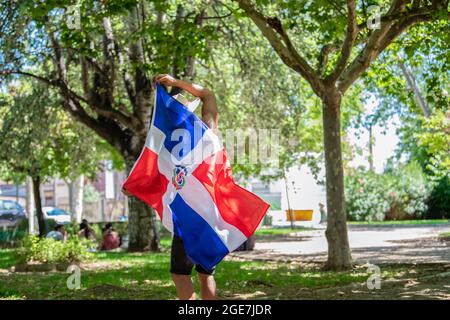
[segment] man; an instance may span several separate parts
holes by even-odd
[[[182,239],[174,235],[172,242],[171,257],[171,264],[170,271],[176,287],[178,297],[182,300],[191,300],[195,299],[195,294],[191,276],[192,269],[194,266],[199,276],[202,300],[214,300],[216,297],[216,284],[213,276],[214,272],[214,268],[210,270],[206,270],[199,265],[194,265],[187,256]],[[214,130],[218,128],[218,111],[215,96],[213,92],[199,85],[176,79],[169,75],[165,74],[160,74],[154,80],[164,86],[177,87],[188,92],[194,96],[200,98],[202,102],[202,120],[208,127]],[[131,197],[131,194],[125,190],[122,191],[127,195]]]
[[[63,225],[59,225],[59,224],[55,226],[54,230],[50,231],[46,236],[46,238],[51,238],[55,240],[56,241],[60,241],[65,242],[67,234]]]

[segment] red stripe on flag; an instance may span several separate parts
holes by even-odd
[[[158,155],[146,147],[145,147],[141,155],[137,161],[134,168],[125,182],[122,187],[155,209],[158,213],[162,220],[163,209],[162,198],[167,189],[168,184],[169,182],[165,176],[159,172],[158,165]]]
[[[239,229],[246,237],[250,237],[255,231],[270,206],[257,196],[245,189],[237,185],[233,180],[231,168],[228,164],[226,150],[221,150],[203,161],[192,173],[204,186],[210,194],[224,220]]]

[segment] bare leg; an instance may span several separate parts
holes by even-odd
[[[201,296],[203,300],[216,300],[216,284],[213,276],[205,274],[199,273],[198,274],[200,282],[201,292]]]
[[[195,294],[192,281],[190,276],[186,275],[172,274],[172,278],[175,284],[177,292],[177,294],[180,300],[195,300]]]

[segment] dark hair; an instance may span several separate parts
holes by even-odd
[[[60,224],[57,224],[54,229],[56,231],[60,230],[60,229],[64,228],[64,225]]]
[[[88,223],[87,223],[84,221],[82,221],[79,225],[79,229],[80,231],[88,228]]]
[[[90,228],[86,219],[83,219],[79,226],[79,231],[84,231],[84,236],[87,240],[89,237],[91,232]]]
[[[102,229],[102,233],[107,232],[105,231],[111,230],[112,232],[113,228],[112,223],[110,223],[110,222],[106,224]]]

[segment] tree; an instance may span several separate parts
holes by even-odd
[[[247,0],[234,0],[250,19],[257,25],[264,37],[268,40],[283,62],[306,79],[317,96],[321,99],[323,116],[328,220],[326,235],[328,243],[328,255],[327,268],[344,269],[351,267],[351,254],[348,240],[344,202],[343,168],[341,144],[341,106],[342,98],[355,81],[362,77],[375,59],[403,33],[415,25],[423,22],[443,19],[448,20],[448,1],[412,1],[394,0],[389,3],[389,7],[379,19],[379,24],[376,29],[368,28],[367,19],[367,3],[363,0],[358,7],[355,0],[346,0],[346,12],[341,9],[341,2],[318,1],[313,3],[300,1],[284,1],[274,5],[267,1],[257,1],[256,5]],[[318,40],[312,48],[305,46],[296,48],[294,40],[311,40],[312,36]],[[293,37],[289,30],[310,31],[306,36],[300,35]],[[315,54],[317,67],[313,68],[307,59]],[[267,10],[269,16],[263,13],[263,9]],[[285,18],[284,24],[279,17]],[[342,33],[345,25],[346,32]]]
[[[236,19],[231,16],[221,20],[216,34],[222,41],[213,44],[210,50],[210,59],[197,67],[196,81],[203,83],[215,91],[220,111],[220,128],[232,131],[238,141],[243,142],[243,137],[251,138],[251,129],[263,141],[262,130],[270,129],[272,134],[278,130],[278,140],[268,138],[266,149],[277,151],[276,160],[272,164],[261,157],[264,152],[248,148],[240,152],[238,156],[240,161],[232,162],[233,172],[243,178],[257,176],[265,181],[282,178],[286,170],[293,166],[308,166],[318,182],[323,183],[320,174],[323,164],[323,150],[321,140],[316,138],[322,136],[321,106],[320,101],[306,82],[296,72],[284,65],[267,41],[258,35],[258,29],[251,21]],[[354,85],[343,100],[342,125],[344,129],[349,127],[361,108],[360,100],[361,88]],[[217,16],[225,16],[230,9],[217,7]],[[259,152],[258,161],[250,163],[251,152]],[[231,157],[231,152],[228,139],[224,139],[225,145]],[[220,130],[224,138],[227,132]]]
[[[213,35],[213,28],[203,21],[215,21],[207,18],[206,5],[187,4],[183,1],[139,1],[135,0],[121,1],[85,1],[76,6],[72,6],[72,1],[58,1],[54,0],[42,2],[28,1],[19,2],[3,0],[1,4],[0,45],[0,75],[32,77],[57,90],[63,99],[61,107],[78,121],[93,130],[121,154],[129,172],[142,150],[151,118],[154,89],[151,83],[151,75],[162,72],[171,73],[177,77],[193,78],[194,74],[194,58],[206,56],[206,38]],[[129,197],[129,251],[138,251],[146,249],[159,250],[159,240],[154,211],[136,198]],[[42,64],[40,72],[34,73],[26,68],[30,65]]]
[[[14,176],[24,180],[26,176],[31,177],[33,194],[40,235],[44,236],[46,231],[44,218],[42,210],[40,186],[47,178],[57,174],[63,178],[85,174],[92,176],[96,172],[98,162],[104,154],[102,150],[97,147],[95,139],[89,131],[71,120],[59,107],[59,100],[53,91],[48,91],[45,85],[36,81],[24,82],[9,85],[10,96],[2,97],[0,107],[2,121],[0,131],[0,162],[4,179]],[[79,140],[85,141],[83,144],[78,143]],[[31,217],[34,212],[28,212]]]

